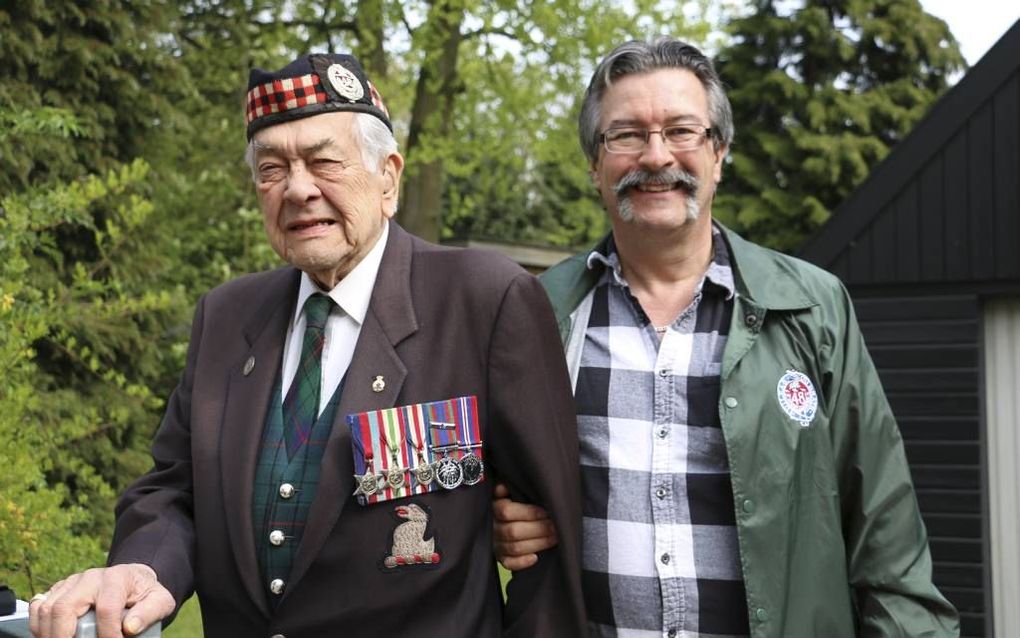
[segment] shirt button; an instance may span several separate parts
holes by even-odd
[[[669,629],[667,634],[669,638],[674,638],[677,634],[677,630],[674,628],[670,628],[672,629]]]
[[[757,316],[753,314],[749,314],[745,316],[745,322],[748,327],[752,327],[756,325],[757,321]]]
[[[757,608],[755,612],[755,618],[760,622],[764,622],[768,620],[768,615],[767,611],[763,608]]]
[[[669,376],[670,372],[671,372],[670,369],[665,368],[661,369],[660,369],[658,373],[660,377],[664,378]]]
[[[749,514],[754,512],[755,508],[755,504],[751,499],[747,499],[742,502],[742,507],[745,512]]]
[[[663,438],[663,439],[667,437],[669,433],[669,429],[667,427],[663,426],[658,429],[656,433],[659,438]]]
[[[276,595],[282,594],[284,590],[285,584],[284,580],[278,578],[272,580],[269,584],[269,588],[272,593]]]
[[[665,487],[660,486],[656,491],[655,494],[659,499],[663,499],[667,495],[668,491]]]
[[[273,530],[269,535],[269,541],[272,545],[276,546],[280,546],[284,543],[285,537],[284,533],[280,530]]]
[[[668,565],[670,561],[670,555],[669,553],[665,553],[661,555],[660,560],[663,564],[667,564]]]
[[[282,483],[279,488],[279,493],[280,497],[284,499],[288,499],[292,497],[295,492],[295,489],[293,485],[289,483]]]
[[[738,404],[738,400],[734,397],[726,397],[724,402],[727,408],[735,408]]]

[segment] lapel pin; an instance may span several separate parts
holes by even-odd
[[[372,382],[372,385],[371,385],[373,392],[378,393],[382,392],[386,386],[383,375],[377,375]]]
[[[255,366],[255,356],[250,356],[246,361],[243,368],[243,376],[249,376]]]

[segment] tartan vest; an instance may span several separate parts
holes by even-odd
[[[284,437],[281,380],[282,372],[277,377],[267,414],[256,468],[253,498],[253,514],[255,545],[264,585],[273,604],[281,598],[269,591],[269,583],[275,579],[287,580],[302,536],[310,506],[314,499],[320,474],[320,463],[331,432],[335,414],[345,383],[343,378],[314,425],[309,440],[300,447],[289,462]]]

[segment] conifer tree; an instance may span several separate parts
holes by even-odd
[[[926,113],[965,64],[945,22],[924,12],[918,0],[805,0],[795,3],[772,0],[756,0],[750,14],[729,23],[732,41],[718,56],[719,68],[733,105],[736,134],[713,211],[723,221],[750,238],[782,250],[791,251],[828,219],[831,213]]]

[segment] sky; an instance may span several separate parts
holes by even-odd
[[[973,66],[1020,17],[1020,0],[920,0],[925,11],[946,21],[960,45],[962,53],[969,65]]]

